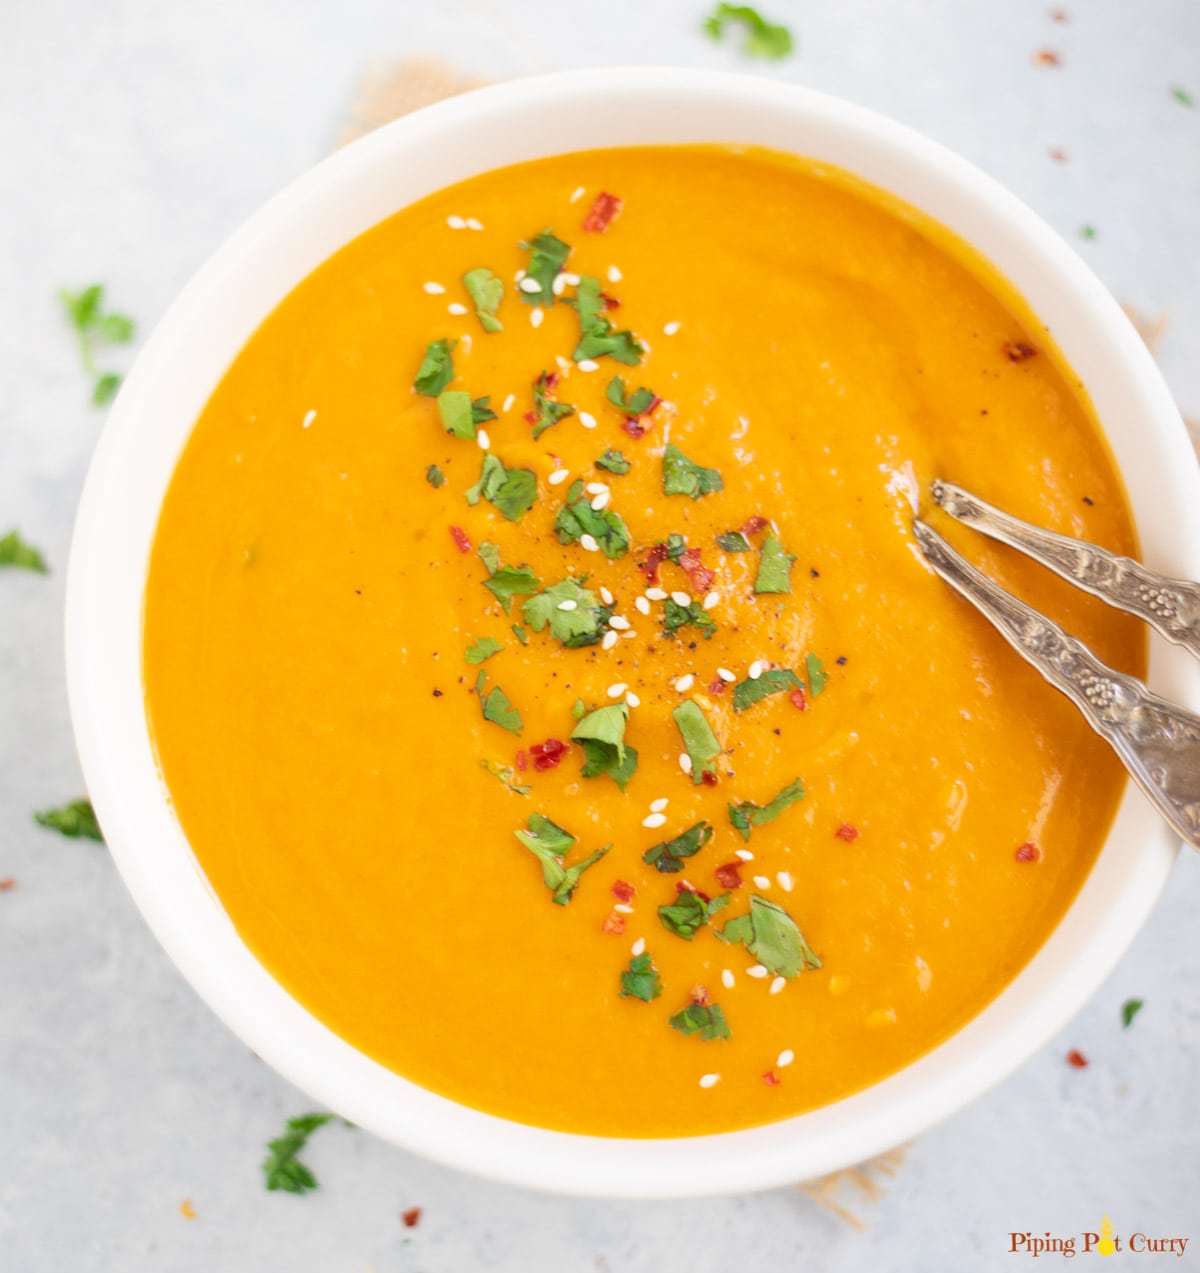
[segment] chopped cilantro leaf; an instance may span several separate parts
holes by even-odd
[[[586,707],[582,699],[577,699],[572,707],[571,714],[573,720],[578,721],[586,714]]]
[[[631,464],[619,450],[610,448],[595,460],[595,467],[623,476],[629,472]]]
[[[810,653],[806,656],[806,667],[810,692],[813,698],[819,695],[825,687],[828,678],[823,666],[822,660],[814,654]]]
[[[536,475],[530,470],[523,469],[508,470],[494,453],[489,451],[484,455],[480,481],[465,494],[469,505],[476,505],[481,497],[488,500],[510,521],[517,521],[532,507],[537,495]]]
[[[542,371],[533,385],[534,408],[536,419],[532,432],[532,438],[536,440],[549,428],[561,420],[575,413],[575,407],[568,403],[561,403],[550,397],[550,380],[549,373]]]
[[[727,29],[737,23],[744,31],[741,50],[747,57],[768,60],[780,60],[789,56],[793,50],[793,37],[788,27],[770,22],[751,6],[719,2],[713,12],[703,23],[703,29],[713,40],[722,41]]]
[[[540,633],[549,625],[551,635],[567,648],[577,648],[597,644],[602,638],[612,611],[600,604],[592,592],[584,588],[574,579],[569,578],[547,588],[523,604],[522,613],[526,622],[536,633]],[[571,603],[564,609],[563,603]]]
[[[1193,95],[1181,87],[1175,86],[1170,89],[1170,94],[1173,99],[1183,105],[1190,107],[1195,107],[1195,99]]]
[[[721,747],[701,708],[692,700],[687,700],[674,709],[672,714],[681,736],[684,748],[692,763],[691,773],[693,784],[698,786],[703,780],[703,772],[709,768],[721,751]]]
[[[566,498],[555,519],[553,527],[561,544],[578,543],[586,533],[591,535],[610,561],[623,556],[630,546],[629,533],[620,515],[607,506],[599,510],[594,510],[585,494],[582,480],[577,479],[568,490]]]
[[[570,246],[555,236],[549,228],[528,242],[523,241],[520,246],[530,252],[530,261],[525,275],[539,284],[539,290],[532,292],[518,289],[522,300],[527,304],[537,306],[551,306],[554,302],[553,284],[557,276],[562,270],[571,251]]]
[[[751,899],[750,914],[728,921],[717,935],[720,940],[731,943],[742,942],[753,956],[773,975],[792,979],[805,968],[818,969],[822,967],[821,962],[806,941],[795,922],[782,907],[755,894]]]
[[[121,376],[115,373],[99,373],[95,365],[95,345],[100,344],[125,344],[132,340],[135,332],[135,322],[126,315],[104,311],[104,286],[95,284],[75,294],[64,289],[57,293],[77,336],[83,369],[94,379],[92,399],[94,405],[103,406],[111,402],[121,384]]]
[[[705,821],[701,821],[673,839],[656,845],[644,853],[643,860],[646,864],[654,865],[660,873],[677,873],[683,869],[684,859],[692,857],[712,839],[714,831],[710,824]]]
[[[574,303],[580,319],[581,338],[572,355],[575,362],[609,356],[627,365],[635,366],[640,363],[644,350],[631,331],[614,331],[612,325],[603,315],[604,304],[599,281],[591,276],[584,276],[579,285]]]
[[[730,1038],[731,1034],[722,1010],[718,1004],[702,1005],[691,1001],[682,1011],[668,1018],[668,1023],[675,1029],[688,1036],[697,1035],[701,1041],[721,1040]]]
[[[502,651],[504,647],[500,642],[491,637],[483,637],[476,640],[466,651],[464,656],[467,662],[474,665],[481,664],[493,655]]]
[[[455,374],[452,359],[452,352],[457,342],[441,339],[429,342],[415,378],[413,388],[420,394],[436,398],[453,380]]]
[[[518,624],[512,624],[511,629],[518,640],[523,646],[528,644],[529,638],[526,629],[522,626]]]
[[[284,1136],[268,1142],[269,1155],[262,1164],[266,1187],[270,1191],[283,1191],[300,1194],[319,1186],[311,1170],[296,1157],[305,1146],[311,1133],[333,1119],[334,1115],[326,1113],[312,1113],[287,1120]]]
[[[122,377],[116,373],[102,373],[97,379],[93,387],[92,400],[94,406],[105,406],[113,401],[121,385]]]
[[[652,390],[642,387],[631,393],[626,392],[624,378],[615,375],[608,384],[606,394],[608,400],[618,407],[627,415],[637,417],[648,411],[655,404],[656,396]]]
[[[1140,999],[1130,999],[1125,1001],[1122,1006],[1121,1013],[1122,1022],[1124,1028],[1129,1028],[1136,1016],[1144,1006],[1144,1001]]]
[[[480,267],[464,273],[462,280],[474,307],[476,315],[485,332],[494,333],[502,331],[504,325],[495,317],[504,293],[503,281],[489,269]]]
[[[681,606],[669,595],[665,602],[663,617],[663,634],[670,639],[674,639],[679,629],[685,626],[694,626],[702,632],[706,639],[710,639],[717,630],[717,624],[703,608],[701,601],[691,601],[688,606]]]
[[[522,727],[522,720],[520,714],[512,705],[506,694],[498,686],[494,687],[485,695],[483,691],[487,675],[486,670],[481,668],[476,681],[475,691],[480,701],[484,719],[496,724],[514,734],[519,734]]]
[[[426,470],[425,476],[430,485],[436,489],[445,484],[446,479],[439,466],[435,464],[430,464]]]
[[[797,779],[785,787],[766,806],[760,806],[748,801],[728,805],[728,811],[731,823],[742,836],[745,841],[749,841],[752,828],[774,821],[786,808],[804,797],[805,792],[801,780]]]
[[[698,930],[709,922],[710,918],[725,907],[730,902],[730,893],[724,893],[708,901],[703,895],[681,888],[674,903],[658,907],[657,913],[663,926],[675,935],[690,941]]]
[[[570,736],[573,741],[580,743],[586,756],[581,776],[589,778],[608,774],[623,791],[636,770],[638,762],[638,752],[623,740],[629,712],[628,706],[622,702],[597,709],[583,715]]]
[[[694,463],[673,443],[667,443],[662,459],[662,482],[664,495],[686,495],[695,500],[704,495],[722,491],[723,483],[720,473],[714,469],[705,468]]]
[[[661,979],[658,972],[653,967],[651,956],[647,951],[631,958],[628,970],[620,973],[620,997],[632,997],[649,1003],[662,994]]]
[[[531,814],[527,822],[527,830],[518,830],[515,834],[519,841],[532,851],[539,853],[544,852],[556,858],[563,857],[575,841],[575,837],[540,813]]]
[[[779,540],[773,531],[769,531],[763,544],[754,589],[755,594],[777,594],[790,593],[790,572],[796,557],[784,550]]]
[[[471,417],[474,424],[478,424],[497,419],[497,415],[490,407],[490,395],[486,395],[472,401],[471,406]]]
[[[473,417],[471,397],[468,392],[460,390],[444,390],[437,397],[436,401],[443,428],[454,436],[465,439],[473,439],[476,435],[476,426]]]
[[[612,846],[607,844],[570,868],[564,867],[562,859],[575,841],[575,837],[541,814],[533,814],[527,821],[527,831],[515,831],[516,838],[537,857],[542,867],[544,883],[552,892],[552,902],[565,906],[570,900],[583,873],[602,858]]]
[[[23,540],[18,531],[14,529],[0,539],[0,567],[13,567],[44,574],[49,573],[45,560],[38,550]]]
[[[487,580],[482,581],[484,586],[488,588],[502,605],[506,614],[511,612],[513,597],[529,595],[536,592],[540,585],[540,581],[527,566],[503,566],[497,568]]]
[[[478,554],[490,574],[494,574],[500,567],[500,556],[498,547],[490,542],[483,542],[478,550]]]
[[[103,844],[103,836],[90,802],[86,799],[78,799],[58,808],[33,813],[34,820],[40,826],[57,831],[67,838],[87,838]]]
[[[519,795],[528,795],[531,790],[530,786],[520,784],[517,780],[516,771],[510,766],[502,765],[497,762],[486,759],[480,759],[480,766],[499,780],[512,792]]]
[[[804,688],[802,681],[790,669],[770,669],[756,679],[748,679],[736,684],[733,695],[733,707],[736,712],[744,711],[771,695],[781,692]]]
[[[1095,226],[1090,224],[1086,224],[1081,226],[1078,232],[1080,238],[1086,240],[1095,240],[1098,236],[1098,232]]]
[[[752,551],[752,546],[744,534],[739,531],[730,531],[716,536],[716,543],[726,552],[740,553]]]
[[[682,535],[677,533],[670,533],[665,543],[668,559],[672,561],[678,561],[687,548],[686,538]]]

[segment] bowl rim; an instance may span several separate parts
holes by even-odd
[[[739,140],[814,155],[815,149],[761,140],[793,134],[854,156],[844,167],[923,210],[978,249],[1020,291],[1036,315],[1069,314],[1072,324],[1054,329],[1064,355],[1089,387],[1103,421],[1119,418],[1122,439],[1137,426],[1144,455],[1116,440],[1147,561],[1165,574],[1200,578],[1200,476],[1182,422],[1154,362],[1115,301],[1067,244],[1014,195],[964,159],[904,125],[816,90],[744,74],[665,67],[611,67],[535,76],[475,90],[397,120],[337,152],[284,188],[220,246],[178,296],[142,350],[105,423],[80,499],[67,576],[66,657],[71,716],[87,785],[118,868],[144,917],[172,960],[208,1005],[265,1061],[312,1097],[386,1139],[451,1167],[554,1192],[637,1198],[697,1196],[768,1188],[833,1171],[893,1147],[965,1105],[1013,1071],[1079,1009],[1129,946],[1164,885],[1179,845],[1129,787],[1098,862],[1063,921],[1017,977],[967,1025],[902,1071],[833,1105],[764,1126],[696,1138],[603,1138],[530,1127],[462,1106],[394,1075],[338,1039],[276,983],[242,944],[190,852],[157,771],[141,689],[141,602],[148,551],[144,508],[157,508],[195,413],[179,403],[206,399],[231,338],[235,351],[271,308],[255,314],[246,296],[286,293],[310,271],[322,232],[348,192],[386,205],[384,170],[420,154],[432,191],[485,139],[498,160],[465,170],[458,179],[508,163],[516,123],[533,121],[551,139],[603,99],[612,118],[572,134],[613,139],[582,144],[528,143],[528,158],[612,145],[694,140],[737,141],[715,124],[700,137],[684,137],[700,115],[757,133]],[[1200,672],[1176,652],[1152,643],[1149,682],[1158,692],[1200,708]],[[216,337],[218,315],[232,331]]]

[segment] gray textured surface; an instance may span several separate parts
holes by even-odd
[[[74,502],[99,426],[52,295],[56,286],[105,279],[116,303],[150,326],[195,267],[261,201],[323,154],[368,58],[430,52],[488,78],[622,60],[733,67],[740,60],[694,33],[705,0],[613,1],[601,7],[556,0],[341,0],[208,0],[206,4],[10,0],[3,8],[0,56],[0,533],[17,524],[51,559],[53,575],[0,574],[0,873],[19,882],[0,902],[0,1271],[340,1271],[569,1273],[752,1268],[847,1270],[1006,1269],[1009,1229],[1078,1233],[1110,1212],[1119,1231],[1194,1237],[1185,1259],[1148,1267],[1200,1268],[1200,1148],[1198,1140],[1200,861],[1183,859],[1148,929],[1091,1005],[1056,1041],[989,1097],[920,1139],[879,1202],[846,1188],[840,1197],[871,1222],[865,1236],[795,1192],[683,1204],[605,1204],[547,1198],[453,1174],[336,1125],[315,1138],[309,1158],[324,1186],[306,1199],[264,1193],[258,1171],[262,1143],[310,1103],[257,1062],[195,998],[148,935],[102,849],[34,829],[29,811],[78,794],[60,660],[63,573]],[[885,111],[944,141],[1001,179],[1070,237],[1086,222],[1099,234],[1079,248],[1119,298],[1172,318],[1159,355],[1185,413],[1200,415],[1200,113],[1170,99],[1172,84],[1200,93],[1200,8],[1191,0],[1063,0],[1072,20],[1055,24],[1042,0],[1001,4],[857,0],[824,6],[771,1],[800,33],[800,56],[773,73],[827,89]],[[1121,1030],[1118,1006],[1131,994],[1148,1002],[1132,1030]],[[1035,69],[1031,54],[1043,46],[1062,53],[1061,68]],[[397,1213],[413,1204],[426,1208],[419,1229],[403,1230]],[[1062,1062],[1073,1045],[1092,1058],[1083,1072]],[[180,1217],[182,1198],[192,1198],[199,1218]]]

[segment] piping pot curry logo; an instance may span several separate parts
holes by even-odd
[[[1030,1231],[1009,1233],[1008,1253],[1028,1256],[1035,1259],[1045,1256],[1057,1256],[1069,1259],[1081,1254],[1092,1254],[1105,1257],[1117,1254],[1146,1255],[1171,1255],[1182,1259],[1191,1239],[1187,1237],[1159,1237],[1136,1231],[1126,1236],[1116,1233],[1110,1218],[1106,1213],[1097,1231],[1086,1231],[1076,1234],[1057,1235],[1047,1231],[1039,1236]]]

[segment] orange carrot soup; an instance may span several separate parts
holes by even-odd
[[[941,475],[1034,522],[1130,554],[1137,543],[1122,484],[1080,384],[1012,289],[946,230],[843,173],[767,152],[701,146],[593,151],[491,171],[410,206],[339,251],[281,302],[231,366],[198,420],[166,496],[149,569],[143,638],[147,707],[164,780],[189,843],[247,947],[294,997],[347,1042],[404,1077],[473,1107],[530,1124],[604,1136],[681,1136],[730,1130],[794,1115],[859,1091],[918,1058],[978,1013],[1032,957],[1064,914],[1096,859],[1124,786],[1119,765],[1076,713],[926,566],[911,536],[912,497]],[[968,536],[934,509],[929,518],[995,577],[1130,674],[1144,671],[1142,628],[1003,548]]]

